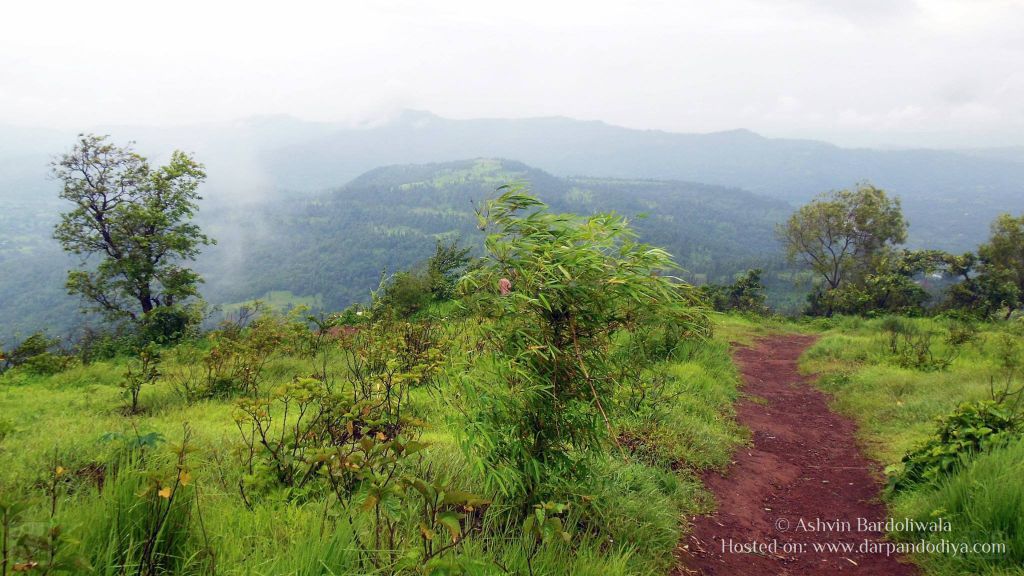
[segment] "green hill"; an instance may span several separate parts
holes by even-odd
[[[300,296],[320,296],[326,308],[338,308],[364,299],[377,284],[382,270],[394,271],[412,266],[432,254],[435,238],[461,238],[466,244],[478,244],[474,205],[495,194],[495,188],[514,181],[525,184],[555,210],[588,213],[613,210],[633,218],[643,241],[666,247],[686,270],[685,275],[694,281],[723,281],[748,267],[781,264],[772,227],[792,210],[787,204],[736,189],[681,182],[579,178],[560,178],[511,160],[479,159],[439,164],[391,166],[372,170],[325,196],[308,201],[255,206],[210,215],[218,223],[211,232],[222,241],[204,257],[201,268],[207,280],[204,292],[214,302],[234,302],[282,289]],[[242,230],[240,237],[230,235],[231,230]]]

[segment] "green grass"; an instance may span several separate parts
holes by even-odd
[[[301,296],[287,290],[268,291],[262,297],[247,301],[224,304],[221,307],[226,314],[236,312],[243,307],[251,307],[259,301],[271,310],[284,311],[301,306],[317,309],[323,308],[323,298],[321,294]]]
[[[984,574],[989,573],[1024,574],[1024,467],[1024,442],[1019,441],[1009,446],[979,455],[967,464],[962,470],[931,489],[910,491],[896,498],[892,504],[893,515],[898,518],[911,518],[927,522],[938,516],[949,519],[951,531],[942,536],[948,540],[955,542],[1003,544],[1006,550],[1001,553],[972,553],[951,558],[946,556],[923,555],[919,558],[924,567],[932,574]],[[902,535],[904,539],[930,538],[928,533]]]
[[[889,351],[884,319],[837,318],[816,323],[827,332],[801,359],[801,371],[819,375],[818,386],[833,395],[835,409],[854,418],[859,426],[859,440],[869,456],[884,465],[897,465],[904,454],[928,438],[936,429],[936,419],[950,413],[962,402],[990,398],[990,379],[1001,375],[999,350],[1005,340],[1021,342],[1021,325],[1013,323],[982,324],[975,340],[956,348],[943,339],[954,324],[947,319],[905,319],[916,331],[932,331],[937,335],[932,344],[935,357],[952,359],[946,369],[924,370],[906,367]],[[1024,566],[1024,441],[1017,441],[1005,449],[978,456],[938,484],[923,484],[890,497],[890,516],[932,519],[939,515],[951,521],[953,534],[894,533],[895,539],[912,541],[919,539],[970,542],[1004,542],[1010,550],[1006,554],[962,556],[923,554],[914,557],[930,574],[1023,574]]]
[[[33,503],[17,533],[42,530],[50,509],[42,489],[57,464],[67,470],[62,477],[56,520],[77,549],[90,559],[98,574],[119,573],[118,559],[139,557],[139,527],[153,518],[143,506],[145,484],[174,468],[169,448],[181,439],[184,422],[195,432],[187,465],[193,476],[183,539],[168,548],[170,574],[206,574],[212,561],[218,574],[294,575],[347,574],[359,571],[351,527],[331,509],[331,503],[320,495],[294,501],[275,491],[254,500],[250,511],[237,489],[243,474],[237,452],[241,445],[232,399],[187,403],[166,378],[141,390],[141,414],[126,417],[119,386],[127,362],[124,358],[76,367],[54,376],[38,376],[15,370],[0,376],[0,496],[24,495]],[[571,510],[572,542],[543,546],[531,562],[535,574],[665,574],[675,563],[673,552],[683,533],[686,516],[709,510],[712,502],[698,480],[697,470],[725,466],[733,449],[747,438],[733,419],[732,405],[738,394],[726,333],[707,343],[689,343],[650,371],[663,375],[674,400],[643,416],[618,409],[613,416],[616,429],[641,436],[653,456],[631,455],[627,449],[610,445],[591,483],[583,488],[587,504]],[[482,480],[474,477],[454,438],[459,416],[448,413],[442,394],[457,394],[458,390],[420,391],[412,393],[412,413],[428,422],[423,438],[431,444],[424,454],[434,475],[448,478],[467,491],[482,490]],[[499,564],[513,573],[526,574],[528,569],[519,527],[492,527],[483,537],[467,539],[457,552],[473,573],[493,574]],[[103,440],[111,432],[130,438],[153,431],[168,439],[146,460],[115,475],[110,467],[123,453],[122,442]],[[278,354],[266,365],[264,387],[274,386],[310,372],[307,360]],[[174,351],[166,351],[163,374],[172,374],[179,366]],[[105,485],[100,491],[93,471],[106,469]],[[332,371],[345,372],[339,357],[332,356]],[[363,519],[356,518],[356,530],[365,528]],[[416,534],[415,523],[402,528]]]

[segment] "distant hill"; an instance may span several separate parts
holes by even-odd
[[[614,210],[631,217],[643,240],[669,249],[693,280],[729,280],[733,274],[754,265],[780,265],[779,247],[774,239],[774,225],[792,211],[788,204],[737,189],[681,182],[587,178],[560,178],[512,160],[481,159],[437,164],[391,166],[372,170],[325,196],[303,202],[259,207],[231,212],[217,227],[237,229],[245,222],[257,222],[244,237],[229,239],[207,253],[202,266],[208,280],[204,292],[216,301],[235,301],[274,291],[289,291],[299,296],[319,296],[327,308],[336,308],[364,299],[377,284],[381,270],[397,271],[431,255],[436,238],[461,238],[468,243],[479,243],[481,236],[475,225],[474,205],[496,195],[495,188],[511,181],[524,182],[555,210],[581,213]]]
[[[848,149],[817,141],[769,138],[744,130],[705,134],[690,134],[621,128],[600,122],[558,118],[452,120],[417,111],[407,111],[389,121],[356,127],[336,123],[308,122],[285,116],[265,116],[236,121],[167,128],[113,126],[94,128],[121,140],[136,139],[143,153],[159,156],[177,148],[193,151],[207,164],[210,179],[204,189],[209,205],[242,203],[308,195],[332,188],[383,165],[432,163],[479,157],[513,158],[561,177],[582,175],[608,178],[678,180],[740,188],[795,204],[803,203],[817,193],[867,180],[900,196],[910,223],[910,244],[959,251],[971,249],[986,238],[989,224],[1000,211],[1024,212],[1024,156],[1020,148],[957,151]],[[45,181],[45,157],[40,150],[58,153],[71,145],[73,133],[59,146],[54,132],[0,127],[0,198],[55,195],[54,183]]]
[[[587,175],[603,177],[684,180],[739,188],[798,204],[823,191],[851,186],[865,179],[900,196],[911,225],[911,244],[957,251],[971,249],[986,237],[989,223],[1001,211],[1024,212],[1024,165],[1005,152],[991,154],[928,150],[889,150],[847,149],[816,141],[766,138],[745,130],[706,134],[685,134],[622,128],[599,122],[585,122],[563,118],[451,120],[423,112],[408,112],[389,124],[365,130],[338,130],[306,142],[270,151],[263,157],[279,186],[288,188],[317,187],[348,179],[370,166],[398,162],[430,162],[462,157],[485,156],[514,158],[558,175]]]
[[[582,213],[615,210],[631,218],[643,240],[670,250],[692,281],[729,281],[734,273],[756,266],[778,271],[783,267],[773,227],[793,209],[784,202],[732,188],[682,182],[588,178],[560,178],[513,160],[478,159],[446,163],[390,166],[371,170],[336,190],[305,199],[278,200],[232,206],[209,206],[201,215],[203,228],[218,240],[218,245],[207,248],[197,265],[206,279],[201,291],[212,304],[230,304],[268,296],[275,301],[316,302],[330,311],[367,298],[385,270],[391,272],[410,267],[431,255],[437,238],[460,238],[468,245],[479,245],[482,235],[476,228],[474,206],[495,195],[497,186],[521,181],[556,210]],[[22,337],[45,325],[56,335],[81,322],[76,300],[63,294],[64,272],[73,261],[61,253],[49,236],[53,218],[22,205],[18,212],[8,217],[14,239],[0,248],[0,341]],[[777,294],[789,291],[789,285],[778,284]]]

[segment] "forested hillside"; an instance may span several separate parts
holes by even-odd
[[[512,158],[561,177],[580,175],[628,179],[647,178],[696,182],[739,188],[799,205],[823,191],[848,187],[864,179],[900,197],[911,225],[909,242],[912,247],[926,246],[953,251],[971,250],[984,239],[988,224],[999,212],[1024,210],[1024,163],[1019,148],[952,150],[889,150],[844,148],[820,141],[770,138],[745,130],[701,134],[629,129],[600,122],[558,118],[490,119],[454,120],[419,111],[406,111],[393,118],[366,125],[304,121],[286,116],[263,116],[236,121],[175,127],[101,126],[92,130],[123,140],[134,139],[146,144],[143,152],[158,158],[175,146],[195,153],[206,163],[210,177],[204,192],[210,203],[224,205],[306,195],[337,187],[376,167],[398,164],[444,162],[477,157]],[[37,199],[51,189],[46,180],[46,156],[58,153],[73,134],[0,126],[0,167],[11,167],[0,171],[0,198]]]
[[[739,190],[691,183],[583,178],[560,179],[515,161],[482,159],[440,164],[394,166],[372,170],[326,196],[309,201],[256,207],[224,214],[223,229],[210,228],[219,239],[234,229],[244,230],[243,237],[224,240],[202,261],[208,297],[217,302],[230,302],[256,297],[270,291],[287,290],[297,295],[320,296],[328,309],[363,300],[379,281],[381,270],[395,271],[412,266],[432,253],[436,238],[461,239],[471,246],[479,242],[480,232],[475,228],[474,206],[495,194],[495,189],[512,180],[526,183],[555,210],[583,213],[614,210],[633,218],[642,240],[666,247],[695,281],[723,281],[753,265],[782,268],[780,248],[774,237],[774,226],[791,211],[787,204]]]
[[[682,182],[557,177],[515,161],[482,159],[439,164],[391,166],[372,170],[334,191],[308,199],[295,199],[225,205],[214,203],[201,217],[204,227],[219,243],[203,252],[198,266],[206,280],[201,292],[211,304],[230,304],[273,295],[280,305],[299,299],[335,310],[367,298],[383,273],[408,268],[431,254],[437,238],[462,239],[468,244],[478,244],[480,234],[474,225],[474,205],[495,195],[496,188],[512,180],[526,183],[555,209],[582,213],[615,210],[632,218],[643,240],[666,247],[685,269],[684,276],[697,282],[730,280],[732,275],[753,267],[782,271],[784,267],[773,227],[792,211],[788,204],[736,189]],[[0,339],[26,335],[43,325],[56,335],[82,322],[75,299],[63,294],[64,273],[71,261],[49,237],[57,206],[22,202],[0,220],[10,224],[0,245],[0,295]],[[797,300],[789,276],[768,275],[774,303]]]

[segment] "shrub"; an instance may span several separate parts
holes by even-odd
[[[176,352],[178,369],[169,374],[169,378],[186,399],[193,401],[205,398],[228,397],[239,394],[255,395],[262,383],[263,371],[267,363],[275,354],[299,351],[308,344],[307,340],[311,333],[307,325],[294,319],[270,313],[264,313],[244,326],[241,322],[227,323],[207,336],[211,347],[205,352],[194,346],[180,346]]]
[[[706,285],[701,287],[701,292],[712,308],[718,311],[738,311],[764,314],[768,312],[766,301],[765,287],[761,278],[763,273],[762,269],[752,269],[741,275],[730,285]]]
[[[566,497],[568,486],[590,475],[592,458],[611,440],[612,431],[606,407],[610,405],[615,385],[610,349],[614,334],[634,331],[641,320],[651,318],[692,338],[707,335],[708,325],[693,288],[662,275],[675,266],[666,252],[638,243],[624,218],[606,214],[585,217],[549,213],[543,203],[513,187],[485,206],[480,216],[482,226],[493,230],[486,240],[486,255],[480,267],[466,275],[459,285],[467,305],[483,317],[481,343],[486,369],[466,382],[468,420],[460,441],[489,490],[499,494],[525,514],[534,506]]]
[[[20,368],[25,372],[37,375],[51,375],[64,371],[73,365],[75,359],[58,351],[59,340],[50,338],[42,333],[37,333],[30,336],[9,352],[5,353],[0,352],[0,373],[6,368]]]
[[[889,490],[898,491],[918,483],[935,481],[951,473],[970,456],[1004,444],[1008,439],[1019,436],[1021,423],[1018,415],[1009,411],[1001,404],[991,400],[962,403],[953,413],[939,419],[937,431],[926,441],[902,458],[903,468],[890,477]]]
[[[82,511],[88,530],[84,533],[83,546],[97,574],[112,575],[130,573],[145,576],[185,573],[210,555],[209,544],[199,540],[192,523],[196,505],[192,475],[188,462],[192,438],[191,428],[185,425],[181,443],[171,447],[170,454],[156,453],[154,447],[160,436],[149,435],[127,439],[119,458],[109,466],[109,476],[97,505]]]
[[[161,351],[154,343],[150,343],[138,353],[137,359],[129,362],[121,386],[129,400],[125,410],[130,414],[135,414],[139,412],[139,397],[144,384],[154,384],[160,375],[159,370],[161,359]]]
[[[893,517],[910,517],[922,523],[933,522],[938,516],[949,522],[950,532],[911,532],[900,534],[905,540],[915,541],[922,538],[933,540],[943,539],[956,542],[1000,543],[1006,545],[1003,553],[987,554],[926,555],[922,557],[926,571],[934,563],[934,573],[953,574],[1012,574],[1024,564],[1024,482],[1020,482],[1024,460],[1024,441],[1018,440],[1003,447],[998,447],[982,453],[933,486],[903,493],[895,503]],[[998,567],[1007,571],[993,569]]]

